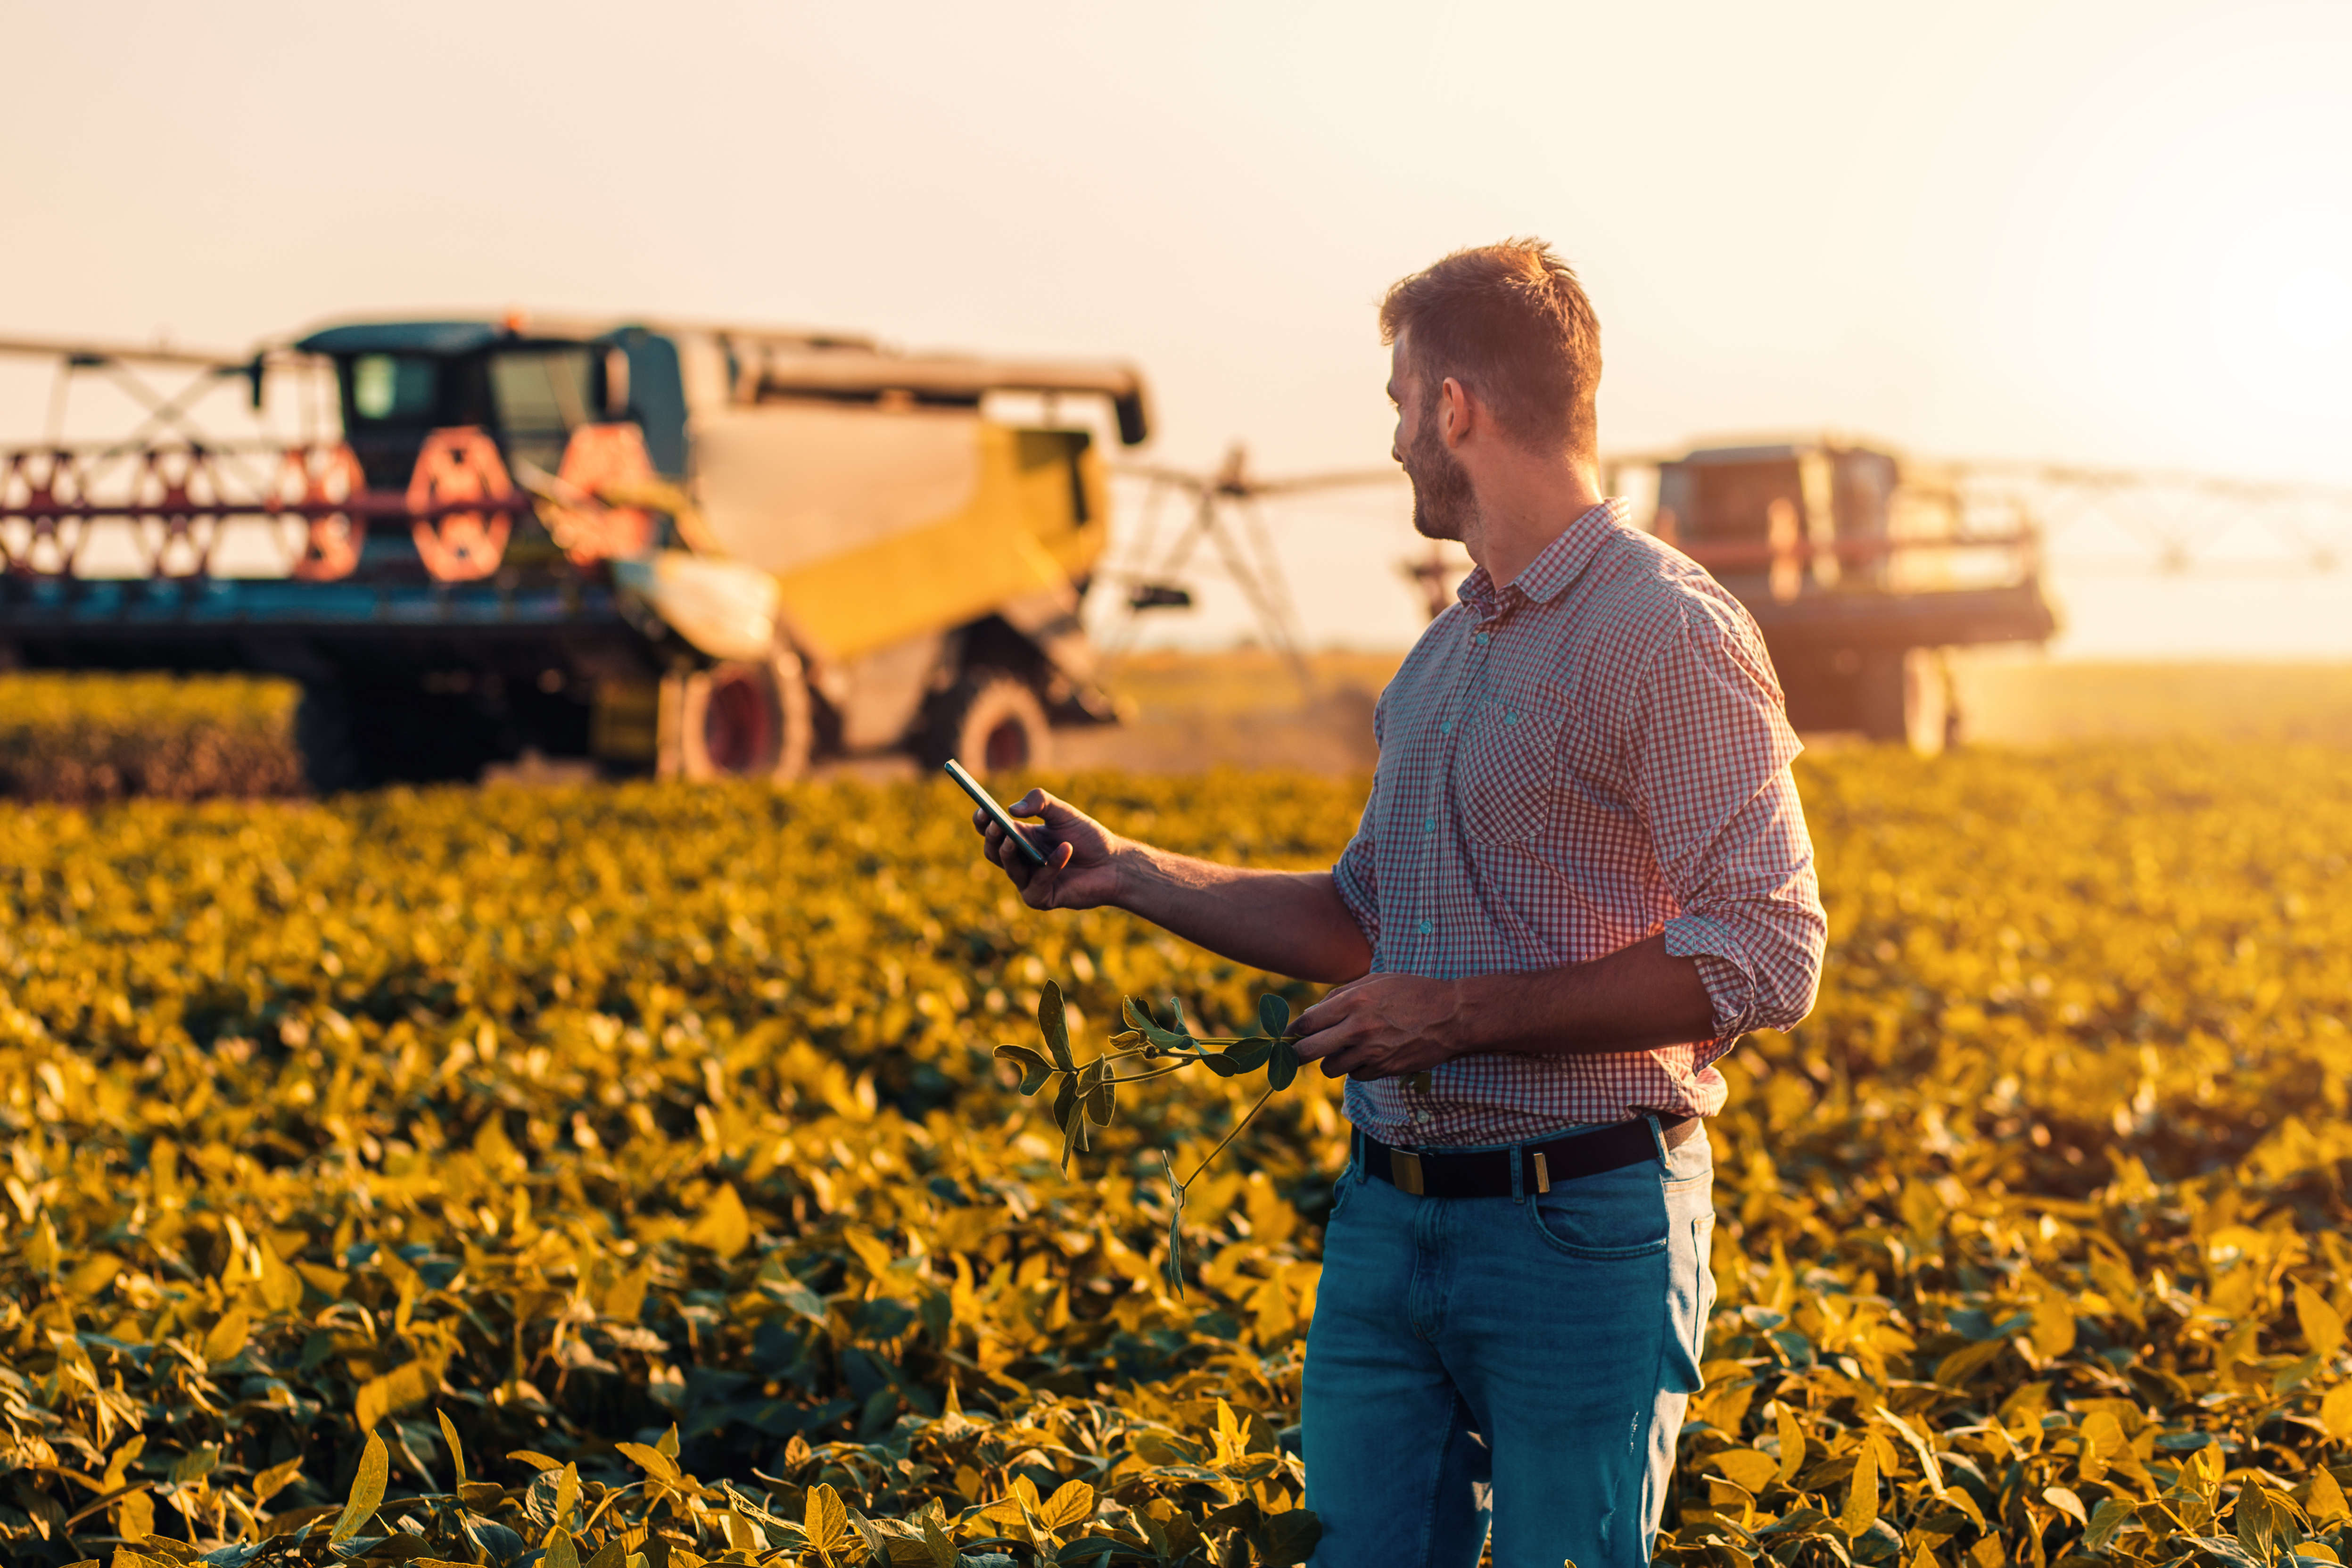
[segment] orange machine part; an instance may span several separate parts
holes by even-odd
[[[291,575],[302,581],[332,581],[350,575],[358,564],[366,532],[366,519],[343,510],[320,511],[320,508],[338,507],[365,488],[358,460],[347,444],[334,446],[289,448],[282,462],[278,492],[283,502],[306,508],[304,542],[290,569]]]
[[[640,428],[631,422],[585,425],[572,432],[557,477],[569,490],[596,499],[607,486],[655,478]],[[637,555],[653,543],[653,520],[644,509],[597,505],[550,506],[546,514],[550,531],[573,563],[584,567],[599,560]]]
[[[493,440],[477,426],[442,428],[430,433],[419,455],[406,495],[407,506],[416,516],[412,528],[418,553],[431,575],[440,581],[477,581],[497,571],[512,527],[511,504],[498,509],[442,510],[468,502],[511,503],[515,491]]]

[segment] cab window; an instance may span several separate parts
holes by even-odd
[[[592,353],[586,347],[565,346],[513,350],[495,354],[490,361],[491,388],[499,426],[506,433],[561,435],[590,420]]]
[[[351,406],[356,420],[369,424],[423,424],[432,420],[439,395],[439,364],[430,356],[378,353],[356,356],[352,367]]]

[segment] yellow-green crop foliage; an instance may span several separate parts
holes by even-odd
[[[139,795],[183,801],[219,795],[275,796],[300,793],[304,780],[289,731],[299,689],[293,683],[237,677],[116,676],[60,673],[0,673],[0,795],[86,805]]]
[[[1245,1032],[1262,989],[1303,1005],[1313,993],[1207,957],[1117,913],[1033,916],[975,863],[961,799],[944,786],[688,789],[643,785],[570,792],[401,792],[331,803],[11,808],[0,825],[0,1102],[8,1137],[0,1257],[0,1557],[24,1563],[415,1559],[507,1564],[1297,1563],[1314,1537],[1289,1444],[1328,1184],[1346,1152],[1336,1091],[1311,1070],[1273,1101],[1183,1205],[1189,1294],[1169,1293],[1162,1147],[1189,1166],[1231,1128],[1257,1085],[1188,1075],[1133,1094],[1066,1178],[1055,1130],[990,1054],[1036,1040],[1033,1009],[1049,978],[1070,994],[1073,1033],[1100,1044],[1120,994],[1179,999],[1203,1032]],[[2352,992],[2352,781],[2341,752],[2104,748],[1940,760],[1854,752],[1801,766],[1833,929],[1821,1008],[1798,1032],[1745,1042],[1717,1135],[1717,1305],[1660,1555],[1717,1563],[2330,1560],[2349,1545],[2352,1251],[2342,1236]],[[1064,790],[1139,837],[1256,865],[1325,864],[1353,828],[1361,785],[1231,774],[1198,781],[1072,778]]]

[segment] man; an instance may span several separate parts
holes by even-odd
[[[1496,1568],[1646,1563],[1687,1394],[1696,1389],[1708,1303],[1711,1159],[1704,1122],[1727,1094],[1713,1063],[1748,1029],[1790,1026],[1811,1007],[1825,935],[1811,854],[1789,764],[1798,749],[1758,630],[1743,608],[1684,555],[1627,525],[1625,506],[1597,490],[1598,322],[1572,271],[1539,241],[1516,241],[1459,252],[1392,287],[1381,310],[1398,417],[1393,450],[1414,487],[1416,528],[1465,544],[1477,567],[1407,658],[1376,710],[1381,762],[1359,833],[1329,874],[1219,868],[1127,840],[1040,791],[1011,808],[1045,820],[1049,864],[1037,871],[977,814],[990,852],[1036,909],[1118,905],[1238,962],[1338,986],[1299,1017],[1299,1055],[1345,1077],[1356,1151],[1335,1200],[1303,1385],[1307,1501],[1324,1521],[1319,1568],[1471,1568],[1491,1525]]]

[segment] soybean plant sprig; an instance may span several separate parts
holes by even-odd
[[[1197,1065],[1223,1079],[1265,1068],[1267,1088],[1219,1143],[1180,1182],[1168,1153],[1160,1154],[1171,1187],[1170,1240],[1167,1270],[1171,1287],[1181,1296],[1181,1215],[1188,1187],[1241,1132],[1276,1093],[1293,1083],[1301,1066],[1289,1035],[1290,1013],[1286,1000],[1270,994],[1260,996],[1258,1035],[1226,1037],[1192,1036],[1186,1026],[1180,1001],[1169,1002],[1170,1026],[1158,1023],[1146,1005],[1135,998],[1123,999],[1123,1015],[1129,1027],[1111,1037],[1111,1049],[1080,1065],[1071,1053],[1064,1001],[1057,984],[1049,981],[1041,997],[1037,1017],[1046,1053],[1021,1046],[998,1046],[994,1055],[1022,1069],[1021,1092],[1027,1097],[1053,1089],[1054,1118],[1064,1136],[1062,1164],[1066,1171],[1073,1151],[1090,1150],[1089,1127],[1108,1127],[1116,1112],[1118,1087],[1150,1081]],[[1135,1063],[1143,1070],[1120,1073],[1122,1063]]]

